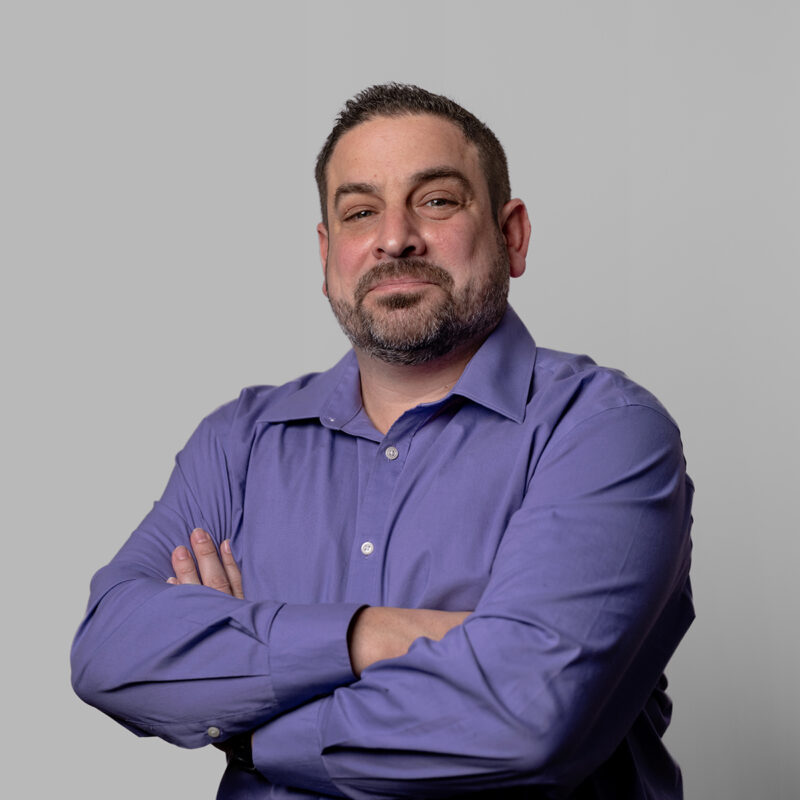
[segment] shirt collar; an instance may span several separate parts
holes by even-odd
[[[535,342],[510,305],[501,321],[470,361],[448,396],[459,395],[518,422],[523,421],[531,385],[536,352]],[[339,429],[355,418],[361,409],[360,375],[355,352],[351,350],[327,372],[308,375],[275,390],[277,395],[260,416],[260,421],[273,422],[318,418],[324,426]]]
[[[531,387],[536,351],[534,340],[514,310],[509,306],[502,320],[471,359],[452,391],[517,422],[523,421]]]

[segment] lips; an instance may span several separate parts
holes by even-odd
[[[368,293],[374,289],[385,291],[390,291],[394,288],[401,290],[407,288],[412,289],[417,286],[436,285],[449,290],[453,283],[451,276],[442,268],[435,264],[419,258],[408,258],[379,264],[363,275],[356,286],[355,293],[355,299],[357,303],[361,302]]]
[[[408,276],[400,278],[385,280],[378,283],[371,288],[370,291],[379,290],[389,290],[397,288],[411,288],[428,285],[439,285],[434,282],[429,280],[423,280]]]

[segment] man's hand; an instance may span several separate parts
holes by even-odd
[[[348,636],[348,645],[352,667],[355,675],[360,677],[362,670],[375,662],[404,655],[414,640],[421,637],[439,640],[451,629],[461,624],[471,612],[452,612],[424,609],[412,609],[385,607],[365,607],[358,612],[351,626]]]
[[[421,637],[439,640],[450,630],[463,622],[470,612],[450,612],[427,609],[413,609],[382,607],[364,607],[355,617],[348,635],[348,644],[353,671],[358,676],[368,666],[378,661],[404,655],[414,640]],[[171,560],[175,575],[167,580],[171,584],[204,585],[244,600],[241,573],[231,553],[229,540],[222,541],[219,553],[213,540],[207,532],[199,528],[192,531],[190,541],[194,559],[186,546],[175,547]]]
[[[241,573],[232,555],[229,540],[222,541],[219,554],[211,536],[202,529],[198,528],[192,531],[190,538],[194,559],[186,546],[179,546],[172,552],[171,561],[176,576],[168,578],[167,583],[178,585],[185,584],[203,585],[244,600]]]
[[[203,529],[197,528],[192,531],[190,538],[194,560],[185,546],[179,546],[172,552],[171,563],[176,575],[167,579],[168,584],[183,585],[188,584],[203,585],[244,600],[241,573],[232,555],[229,539],[223,540],[219,553],[210,535]],[[223,751],[229,759],[239,737],[220,743],[212,743],[216,748]]]

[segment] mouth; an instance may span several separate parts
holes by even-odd
[[[385,279],[379,282],[369,289],[369,292],[374,292],[378,293],[408,290],[417,290],[425,286],[439,285],[431,281],[418,278],[408,277],[396,277],[398,278]]]
[[[419,258],[410,258],[379,264],[360,278],[355,290],[355,301],[361,303],[369,293],[377,297],[387,297],[393,295],[400,297],[406,296],[410,297],[414,294],[424,292],[426,287],[437,286],[446,291],[452,286],[452,278],[444,269],[435,264]]]

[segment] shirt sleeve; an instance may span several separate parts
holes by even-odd
[[[357,682],[281,716],[256,731],[253,742],[255,766],[270,782],[355,798],[442,797],[515,786],[539,787],[545,797],[570,791],[606,761],[636,725],[659,739],[670,717],[666,701],[659,707],[663,669],[693,618],[689,580],[691,483],[686,475],[679,435],[671,420],[647,406],[626,406],[601,412],[551,439],[534,470],[523,504],[509,521],[486,589],[473,614],[438,642],[419,638],[404,657],[372,664]]]
[[[280,713],[354,680],[347,649],[347,629],[359,604],[299,605],[241,600],[203,586],[171,585],[164,582],[172,573],[170,558],[174,547],[188,543],[188,536],[196,526],[207,530],[219,545],[235,528],[236,488],[228,457],[210,419],[203,422],[179,455],[163,496],[109,564],[98,571],[92,581],[87,612],[72,645],[73,686],[82,699],[106,712],[138,735],[156,735],[187,748],[201,746],[256,727]]]

